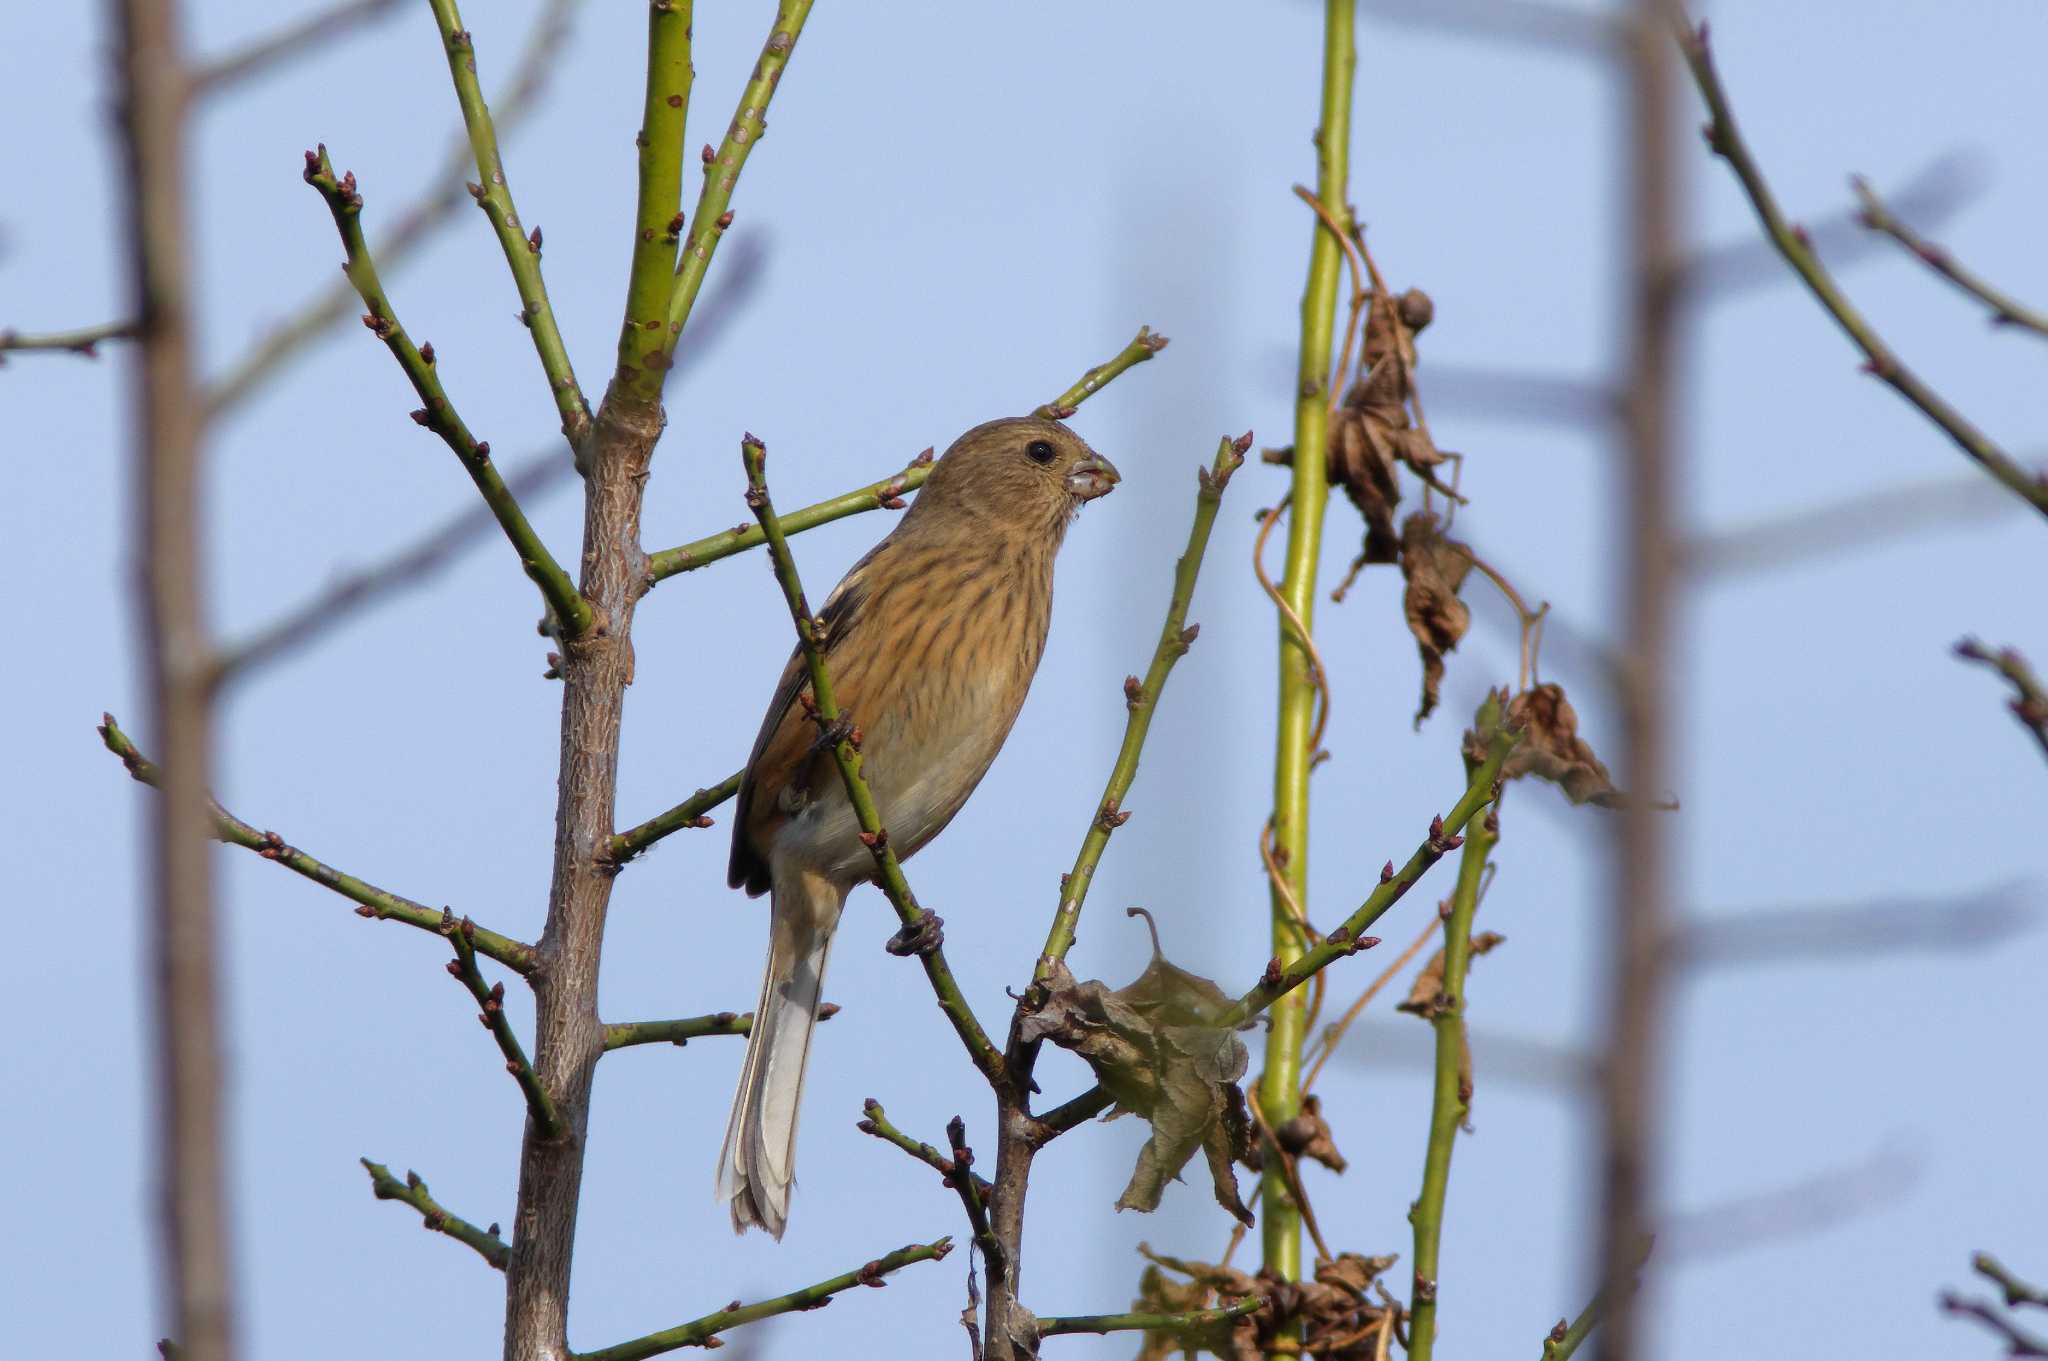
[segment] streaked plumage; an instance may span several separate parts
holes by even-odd
[[[990,422],[967,432],[949,448],[896,528],[848,572],[818,613],[827,623],[826,655],[838,704],[862,729],[863,768],[894,849],[906,860],[947,825],[988,770],[1017,717],[1043,651],[1049,625],[1054,557],[1077,509],[1115,484],[1116,470],[1059,421],[1029,417]],[[797,698],[809,685],[801,653],[793,653],[772,698],[737,798],[729,880],[752,896],[772,891],[770,958],[719,1166],[718,1194],[729,1201],[736,1230],[757,1225],[779,1238],[786,1223],[801,1087],[832,934],[848,892],[874,872],[835,764]]]

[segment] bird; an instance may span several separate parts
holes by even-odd
[[[848,571],[819,610],[824,654],[841,714],[859,729],[863,768],[891,847],[906,860],[946,827],[986,774],[1020,712],[1048,635],[1055,555],[1081,506],[1111,491],[1121,478],[1116,468],[1060,420],[1035,415],[989,421],[963,433],[935,463],[920,493],[894,529]],[[799,647],[781,673],[737,791],[728,886],[771,898],[769,953],[720,1158],[716,1188],[738,1233],[757,1226],[779,1241],[788,1219],[801,1091],[832,937],[849,892],[876,871],[828,743],[809,715],[809,671]]]

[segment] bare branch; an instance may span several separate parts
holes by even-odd
[[[1748,911],[1697,917],[1674,929],[1669,946],[1673,963],[1686,968],[1744,966],[1810,958],[1832,963],[1887,953],[1971,951],[1999,943],[2039,924],[2040,913],[2022,899],[2024,884],[2013,882],[1985,888],[1962,897],[1948,896]]]
[[[1850,183],[1862,206],[1860,217],[1862,225],[1892,238],[1957,288],[1981,302],[1991,310],[1993,324],[2016,326],[2048,339],[2048,314],[2015,300],[1957,262],[1949,252],[1926,239],[1892,212],[1865,178],[1856,175]]]
[[[395,12],[400,0],[339,0],[327,9],[317,11],[229,53],[198,66],[191,75],[190,92],[195,97],[210,96],[307,53],[318,44]]]
[[[539,1082],[521,1044],[503,1010],[504,984],[487,985],[476,963],[476,925],[466,917],[457,922],[448,913],[445,931],[456,954],[447,967],[450,974],[463,984],[482,1009],[477,1019],[491,1032],[505,1060],[505,1067],[520,1087],[531,1118],[542,1137],[557,1138],[562,1132],[561,1122],[550,1097]]]
[[[1687,573],[1710,578],[1773,570],[1862,548],[1890,543],[1916,533],[1983,523],[2020,509],[2020,504],[1981,476],[1961,475],[1917,482],[1898,487],[1861,492],[1822,505],[1764,517],[1724,530],[1698,535],[1681,543],[1679,564]]]
[[[667,1020],[606,1024],[603,1029],[603,1047],[606,1052],[639,1045],[665,1043],[681,1048],[691,1039],[710,1036],[747,1036],[751,1030],[753,1013],[720,1012],[715,1014]],[[825,1003],[819,1009],[818,1020],[828,1021],[842,1010],[836,1003]]]
[[[448,1211],[433,1199],[426,1184],[415,1172],[409,1171],[402,1183],[386,1167],[365,1157],[359,1160],[370,1176],[374,1194],[378,1200],[395,1200],[410,1205],[421,1214],[424,1229],[441,1233],[473,1249],[492,1267],[504,1272],[510,1256],[510,1248],[500,1237],[497,1223],[483,1230]]]
[[[139,332],[136,323],[123,321],[54,332],[34,333],[21,331],[11,328],[0,328],[0,362],[8,352],[51,352],[68,353],[88,358],[97,358],[97,345],[105,341],[134,339]]]
[[[1958,657],[1984,665],[2000,674],[2014,689],[2015,697],[2008,705],[2016,718],[2036,739],[2048,755],[2048,692],[2015,649],[2007,648],[1995,652],[1973,639],[1964,639],[1955,646]]]

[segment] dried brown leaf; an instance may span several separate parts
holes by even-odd
[[[1135,982],[1115,992],[1098,981],[1077,982],[1063,964],[1056,965],[1046,1004],[1021,1023],[1019,1034],[1024,1041],[1049,1040],[1082,1056],[1116,1104],[1112,1114],[1137,1113],[1152,1129],[1117,1207],[1149,1212],[1158,1208],[1166,1182],[1176,1178],[1198,1148],[1204,1150],[1218,1203],[1243,1223],[1251,1224],[1252,1214],[1239,1197],[1231,1163],[1245,1155],[1251,1138],[1243,1093],[1237,1084],[1249,1065],[1247,1048],[1232,1030],[1216,1022],[1231,1009],[1232,999],[1212,982],[1174,966],[1156,951],[1153,960]]]
[[[1531,776],[1557,784],[1574,804],[1590,803],[1609,808],[1622,806],[1628,798],[1614,787],[1608,770],[1577,732],[1577,716],[1560,685],[1544,683],[1515,696],[1508,706],[1507,721],[1523,729],[1523,736],[1502,767],[1503,780]]]
[[[1461,543],[1443,537],[1437,516],[1420,510],[1407,517],[1402,526],[1400,541],[1400,564],[1405,581],[1404,612],[1411,634],[1415,637],[1423,668],[1421,702],[1414,719],[1417,728],[1438,704],[1444,670],[1443,654],[1455,649],[1470,625],[1470,610],[1457,594],[1472,567],[1471,550]]]
[[[1302,1097],[1299,1114],[1275,1128],[1274,1136],[1281,1148],[1294,1157],[1311,1159],[1338,1173],[1344,1172],[1348,1164],[1335,1145],[1331,1128],[1321,1114],[1319,1097],[1312,1094]]]
[[[1406,999],[1397,1005],[1397,1010],[1417,1015],[1425,1019],[1433,1019],[1442,1003],[1446,952],[1440,947],[1417,976]],[[1471,954],[1475,958],[1488,952],[1505,940],[1504,935],[1488,931],[1476,934],[1471,940]]]

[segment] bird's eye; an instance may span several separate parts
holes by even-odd
[[[1052,444],[1043,440],[1035,440],[1028,444],[1025,452],[1029,458],[1040,464],[1049,464],[1056,459],[1056,451]]]

